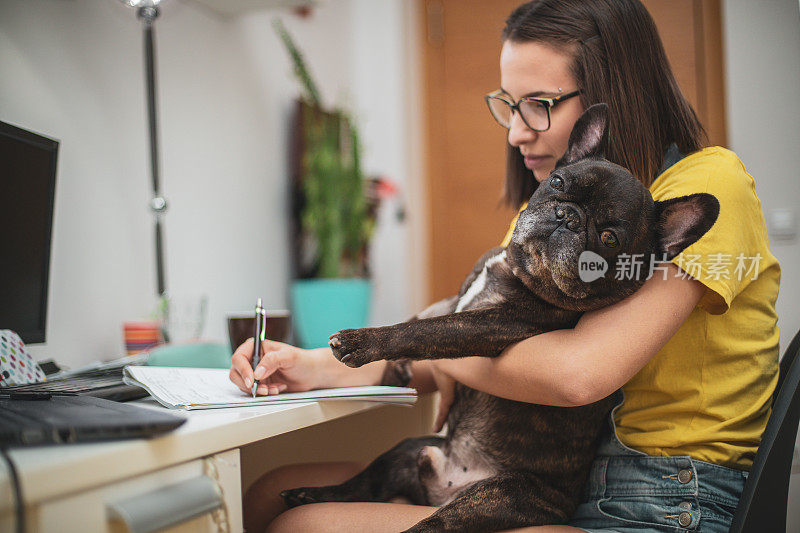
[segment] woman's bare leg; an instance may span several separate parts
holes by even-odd
[[[248,489],[244,497],[244,526],[247,533],[261,533],[270,525],[269,532],[322,531],[342,531],[348,533],[355,531],[389,531],[396,532],[410,527],[436,511],[436,507],[417,506],[398,503],[369,503],[336,502],[305,505],[288,510],[279,495],[282,490],[303,486],[318,486],[342,483],[363,470],[367,464],[355,462],[296,464],[278,468],[263,475]],[[535,533],[578,533],[582,530],[564,526],[541,526],[513,530]]]
[[[331,502],[305,505],[293,508],[278,516],[268,529],[268,533],[293,533],[300,532],[351,533],[355,531],[368,531],[372,533],[388,532],[393,533],[407,529],[436,511],[436,507],[421,506],[395,503],[351,502]]]
[[[283,490],[305,486],[322,486],[342,483],[363,470],[366,464],[357,462],[329,462],[325,463],[296,464],[284,466],[268,472],[261,476],[247,491],[243,499],[244,514],[243,518],[245,530],[249,533],[260,533],[264,531],[269,523],[281,513],[288,510],[279,494]]]
[[[372,533],[395,533],[407,529],[435,512],[438,508],[434,507],[387,503],[375,503],[332,502],[305,505],[291,509],[278,516],[268,529],[268,533],[322,532],[327,533],[351,533],[355,531],[368,531]],[[509,530],[516,532],[543,533],[582,533],[583,530],[566,526],[557,525],[553,526],[540,526]]]

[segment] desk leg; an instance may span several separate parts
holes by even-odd
[[[229,531],[234,532],[243,531],[241,480],[241,466],[239,449],[233,449],[204,459],[206,475],[217,481],[223,493],[226,508],[223,512],[227,513],[227,519],[229,526]],[[212,518],[220,526],[219,521],[224,518],[218,511]]]

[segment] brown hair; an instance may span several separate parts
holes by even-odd
[[[604,157],[627,168],[646,186],[650,186],[663,162],[664,150],[673,142],[685,154],[699,150],[706,142],[706,133],[693,109],[681,93],[668,62],[654,22],[644,6],[637,0],[535,0],[519,6],[509,16],[502,34],[503,41],[537,42],[574,50],[572,69],[584,108],[597,103],[608,103],[610,110],[608,139]],[[528,200],[538,184],[524,164],[519,150],[509,145],[507,156],[507,173],[504,200],[517,207]]]

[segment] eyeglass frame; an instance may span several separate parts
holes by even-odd
[[[533,131],[542,132],[549,130],[551,126],[551,109],[560,103],[580,94],[580,89],[552,98],[543,98],[539,97],[525,96],[514,102],[507,93],[500,88],[484,96],[484,99],[488,106],[491,114],[498,124],[507,129],[510,129],[510,121],[508,126],[504,126],[499,120],[493,111],[490,100],[494,99],[503,101],[508,104],[512,114],[515,112],[519,115],[525,125]],[[527,101],[534,101],[544,106],[547,114],[547,127],[544,129],[538,129],[534,128],[528,123],[520,109],[520,104]],[[502,94],[510,97],[508,99],[501,97]]]

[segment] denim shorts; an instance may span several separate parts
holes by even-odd
[[[623,401],[619,391],[620,401],[609,416],[609,424],[592,465],[582,501],[568,524],[590,533],[692,532],[699,531],[706,533],[727,532],[747,477],[747,472],[736,470],[694,459],[688,456],[653,457],[627,447],[618,440],[613,420],[614,411]]]

